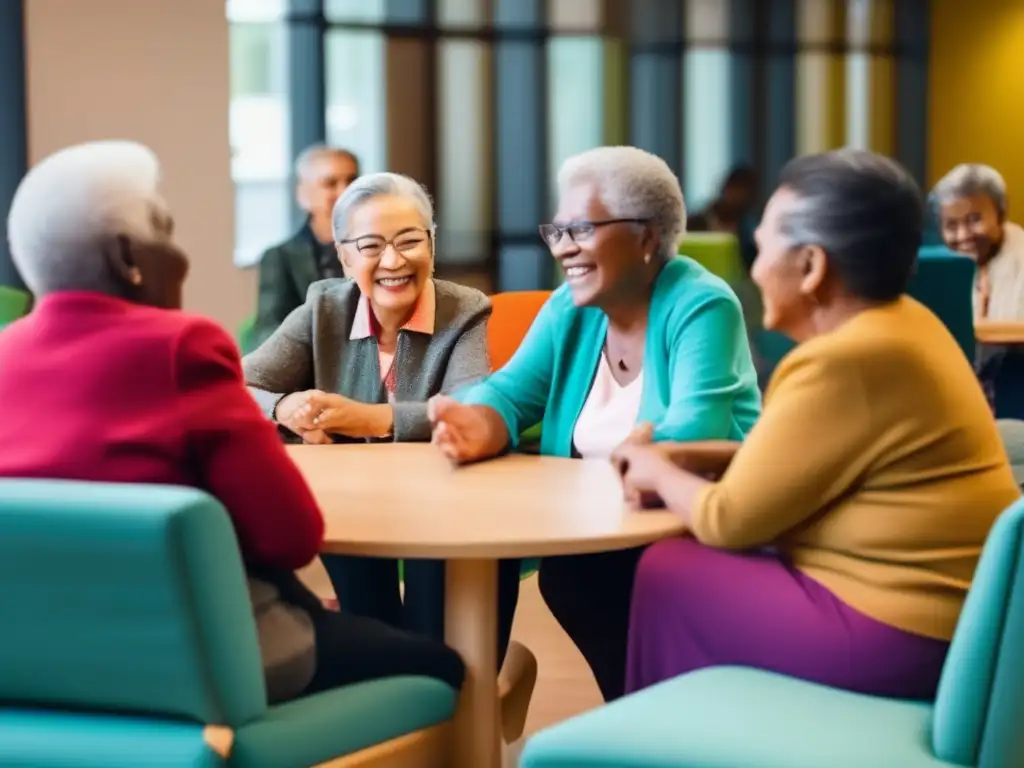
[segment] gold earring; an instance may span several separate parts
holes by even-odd
[[[648,254],[645,254],[644,259],[645,264],[650,264],[651,262],[652,256],[649,252]]]
[[[137,269],[133,269],[130,278],[130,282],[135,286],[140,286],[142,283],[142,276],[141,272]]]

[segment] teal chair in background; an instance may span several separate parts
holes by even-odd
[[[148,765],[298,768],[330,762],[331,767],[370,766],[404,755],[406,763],[441,768],[448,765],[448,723],[454,711],[456,692],[437,680],[402,676],[350,686],[271,707],[267,704],[255,624],[234,531],[225,511],[215,500],[197,490],[175,487],[0,479],[0,599],[4,621],[0,636],[0,766],[7,768],[131,768]]]
[[[1024,763],[1024,503],[1019,500],[1000,517],[988,538],[943,671],[935,703],[886,699],[846,692],[758,670],[729,667],[712,668],[675,678],[541,732],[529,741],[523,753],[522,768],[904,768],[974,767],[979,768],[1019,768]]]
[[[951,332],[969,360],[974,361],[975,353],[974,323],[972,297],[976,265],[972,259],[952,251],[943,246],[925,246],[919,251],[917,268],[907,292],[933,311]]]
[[[28,292],[7,286],[0,285],[0,328],[25,315],[30,307],[31,296]]]

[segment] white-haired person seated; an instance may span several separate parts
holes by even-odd
[[[317,556],[325,526],[311,493],[277,435],[244,387],[236,343],[220,328],[208,320],[179,311],[189,260],[173,240],[173,220],[158,190],[160,165],[151,150],[130,142],[100,142],[71,147],[49,156],[29,171],[14,196],[7,225],[13,262],[39,301],[31,314],[0,331],[0,476],[193,486],[219,499],[233,522],[248,577],[270,701],[278,701],[357,681],[396,675],[427,675],[459,688],[465,672],[460,656],[439,642],[411,635],[370,619],[326,610],[293,573]]]
[[[464,462],[494,457],[514,445],[520,432],[543,420],[541,452],[550,455],[607,460],[618,444],[647,430],[656,441],[741,440],[760,414],[760,395],[739,301],[728,285],[691,260],[676,258],[677,245],[686,228],[686,210],[678,179],[662,159],[634,147],[603,147],[569,158],[558,173],[559,203],[554,222],[540,226],[541,234],[567,279],[541,310],[517,353],[504,368],[457,399],[434,400],[435,441],[451,459]],[[641,549],[617,553],[545,558],[540,567],[540,589],[547,604],[588,661],[606,700],[623,694],[626,640],[633,577]]]
[[[961,164],[945,175],[934,187],[931,196],[944,242],[950,249],[970,256],[977,264],[974,297],[974,315],[977,320],[1024,321],[1024,229],[1009,220],[1006,184],[999,172],[989,166],[978,164]]]
[[[268,417],[294,438],[314,444],[342,441],[428,441],[432,435],[426,404],[430,397],[454,392],[490,373],[486,325],[492,310],[490,300],[477,290],[434,278],[435,228],[432,201],[424,188],[412,178],[392,173],[376,173],[357,178],[338,198],[332,216],[337,255],[351,279],[328,279],[312,284],[306,299],[262,345],[243,359],[244,378]],[[412,560],[405,562],[405,593],[400,592],[398,565],[395,559],[331,555],[322,557],[339,602],[346,610],[441,639],[444,632],[444,562],[432,560]],[[519,561],[507,561],[500,566],[499,656],[503,656],[510,634],[519,586]]]

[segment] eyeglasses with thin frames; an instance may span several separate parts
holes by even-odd
[[[431,235],[428,231],[417,228],[402,231],[390,239],[377,235],[368,235],[338,241],[339,245],[354,244],[360,256],[369,259],[380,259],[388,246],[392,246],[397,252],[408,258],[414,258],[421,257],[430,252]]]
[[[561,226],[552,223],[540,225],[539,229],[541,236],[549,248],[555,248],[561,242],[564,235],[568,235],[569,239],[575,243],[584,242],[593,236],[599,227],[620,223],[648,224],[651,219],[635,218],[615,218],[606,220],[592,221],[577,221]]]

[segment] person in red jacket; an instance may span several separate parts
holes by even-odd
[[[12,260],[38,301],[32,313],[0,332],[0,477],[51,478],[107,482],[185,485],[202,489],[220,501],[231,517],[246,568],[263,658],[269,699],[273,702],[363,680],[398,675],[423,675],[439,678],[458,690],[464,678],[464,663],[454,651],[434,640],[406,633],[374,620],[325,609],[293,573],[317,556],[324,533],[324,521],[308,487],[244,385],[236,343],[215,323],[180,311],[189,259],[173,242],[173,221],[157,189],[161,169],[154,153],[139,144],[112,141],[83,144],[54,153],[29,171],[17,190],[10,209],[8,231]]]

